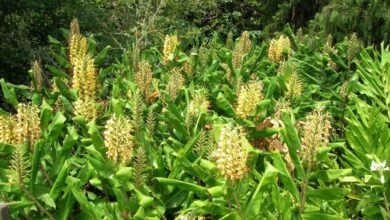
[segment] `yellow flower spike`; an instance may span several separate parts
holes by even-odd
[[[193,79],[194,75],[193,69],[192,66],[192,60],[190,57],[183,65],[183,70],[184,72],[187,77],[187,78],[192,79]]]
[[[133,138],[132,134],[133,130],[131,123],[131,121],[123,116],[117,116],[114,114],[112,118],[108,120],[105,126],[104,137],[105,145],[107,148],[107,157],[111,160],[114,165],[124,165],[132,159],[134,146],[133,142]]]
[[[287,96],[290,102],[296,97],[300,96],[302,94],[303,90],[303,84],[301,79],[296,71],[293,71],[288,78],[286,83],[287,91]]]
[[[233,74],[232,73],[230,68],[228,64],[224,63],[223,63],[221,64],[220,65],[220,66],[225,72],[227,79],[230,84],[233,84],[234,82]]]
[[[179,41],[177,36],[175,35],[166,35],[164,43],[163,54],[163,60],[165,64],[167,63],[179,44]]]
[[[240,39],[233,52],[232,64],[233,64],[234,69],[237,69],[241,67],[243,56],[248,53],[249,53],[250,49],[251,49],[252,43],[250,39],[249,32],[245,31],[241,34],[241,35]]]
[[[346,99],[348,95],[348,87],[349,81],[345,81],[341,86],[340,89],[340,93],[339,91],[340,96],[342,99]]]
[[[148,98],[150,93],[150,89],[152,82],[153,78],[152,77],[152,71],[151,66],[148,61],[144,60],[139,63],[139,67],[137,72],[136,73],[134,78],[136,83],[144,98]]]
[[[13,116],[7,115],[1,115],[0,118],[0,143],[5,143],[10,144],[14,143],[14,134],[13,129],[15,125],[15,120]]]
[[[79,23],[77,18],[74,18],[71,23],[70,26],[70,31],[69,35],[72,36],[76,35],[80,35],[80,28]]]
[[[34,61],[32,68],[35,80],[35,82],[36,86],[35,84],[37,90],[40,91],[42,90],[43,82],[42,73],[42,69],[38,62],[39,61]]]
[[[279,63],[287,58],[287,56],[291,55],[292,52],[290,39],[289,38],[282,35],[276,40],[277,39],[273,39],[271,40],[268,52],[268,58],[271,62],[275,63]],[[285,55],[286,53],[286,57]]]
[[[74,111],[75,115],[84,117],[85,119],[89,121],[94,120],[97,116],[97,111],[95,107],[96,106],[96,102],[93,98],[89,97],[85,97],[84,99],[79,99],[74,102]]]
[[[240,89],[238,94],[237,105],[235,110],[236,114],[239,118],[245,119],[245,118],[249,117],[253,110],[255,110],[257,104],[262,100],[263,96],[261,92],[262,92],[263,85],[261,81],[252,80],[247,83],[240,86]]]
[[[91,56],[87,55],[85,59],[86,66],[85,67],[85,86],[84,90],[85,96],[93,98],[95,98],[98,89],[96,69],[95,67],[94,60]]]
[[[309,113],[309,114],[306,118],[303,128],[301,143],[302,147],[299,153],[303,161],[307,161],[307,162],[311,163],[321,147],[325,147],[328,144],[331,130],[330,117],[329,113],[324,113],[324,111],[318,108]]]
[[[360,41],[357,36],[354,32],[348,41],[347,58],[349,62],[351,62],[355,56],[359,53],[361,46],[362,46]]]
[[[16,118],[16,122],[14,128],[14,138],[13,143],[18,144],[28,144],[31,149],[40,137],[40,111],[38,107],[34,105],[28,105],[23,103],[18,105]]]
[[[214,154],[215,155],[217,167],[219,171],[225,178],[225,179],[234,181],[242,179],[248,171],[247,162],[250,145],[243,132],[241,127],[234,127],[231,125],[227,125],[222,128],[220,136],[217,147]]]
[[[172,101],[173,100],[176,98],[176,97],[181,88],[183,87],[185,83],[185,79],[184,78],[180,73],[180,71],[176,68],[174,68],[170,73],[168,82],[166,88],[166,90]]]
[[[202,112],[207,112],[210,105],[210,103],[207,98],[204,94],[195,94],[189,104],[188,109],[189,115],[192,116],[196,117],[197,116]]]

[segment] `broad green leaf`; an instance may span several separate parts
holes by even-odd
[[[302,218],[305,220],[345,220],[347,219],[338,216],[326,214],[318,213],[306,213],[302,215]]]
[[[77,201],[81,207],[84,212],[92,219],[100,219],[96,212],[94,205],[91,205],[93,204],[89,202],[83,191],[76,186],[71,186],[71,191],[74,197]]]
[[[65,162],[62,167],[54,183],[50,192],[50,195],[53,200],[56,200],[60,194],[61,191],[66,188],[65,185],[66,178],[68,174],[69,170],[69,167],[67,163]]]
[[[50,71],[51,74],[52,72],[53,76],[61,78],[65,78],[65,79],[70,77],[70,76],[61,70],[56,67],[52,65],[48,65],[48,64],[44,66]]]
[[[268,163],[265,171],[259,183],[246,204],[243,209],[244,215],[249,220],[256,219],[257,217],[260,213],[261,209],[262,197],[265,190],[268,185],[275,183],[277,174],[278,174],[278,170],[274,168],[271,164]]]
[[[328,169],[330,170],[325,170],[315,171],[311,173],[310,178],[313,179],[321,179],[321,180],[330,182],[331,181],[340,180],[341,177],[347,176],[352,174],[352,169]]]
[[[173,186],[185,191],[190,191],[194,192],[198,195],[202,197],[209,196],[209,192],[208,192],[207,188],[194,184],[183,181],[172,179],[160,177],[156,177],[155,179],[162,184],[167,185]]]
[[[147,208],[153,204],[154,200],[152,197],[148,196],[145,195],[138,190],[136,189],[134,189],[135,192],[139,203],[142,207],[146,209]]]
[[[44,194],[38,197],[38,199],[45,203],[47,205],[55,209],[56,207],[56,205],[54,201],[48,193],[47,193],[45,194]]]
[[[95,57],[95,62],[97,66],[101,66],[104,62],[105,58],[106,58],[110,48],[112,47],[109,46],[107,46],[101,50]]]
[[[219,93],[216,99],[216,105],[221,109],[229,116],[231,116],[231,117],[235,115],[234,110],[232,106],[225,97],[222,93]]]
[[[92,143],[96,150],[98,150],[101,154],[105,154],[106,153],[106,149],[104,145],[104,140],[97,127],[95,123],[93,122],[92,122],[88,124],[88,133],[91,135]]]
[[[21,210],[25,208],[30,207],[34,205],[34,203],[29,201],[15,201],[7,203],[8,206],[11,213],[13,213],[19,210]]]
[[[351,190],[347,188],[332,187],[328,187],[328,188],[317,189],[309,190],[307,193],[308,198],[316,198],[326,200],[332,200],[336,199],[343,198],[351,192]]]
[[[70,101],[74,101],[78,98],[77,97],[76,93],[69,88],[59,77],[54,77],[54,81],[57,87],[60,91],[62,95],[68,99]]]
[[[277,168],[279,172],[279,176],[281,180],[286,187],[289,191],[295,198],[298,201],[300,201],[300,194],[297,187],[296,186],[293,179],[290,174],[290,173],[287,168],[285,162],[282,158],[280,154],[281,153],[273,153],[272,156],[275,167],[276,168]]]
[[[3,94],[6,102],[10,104],[15,107],[18,105],[18,102],[13,88],[9,89],[4,79],[0,79],[0,86],[1,84]]]
[[[228,214],[227,214],[218,220],[241,220],[241,218],[237,212],[232,212]]]
[[[286,129],[282,129],[281,132],[283,139],[286,143],[289,149],[289,153],[291,158],[293,162],[299,178],[301,178],[304,176],[304,172],[301,161],[300,160],[297,154],[297,152],[301,147],[301,146],[298,134],[292,123],[290,118],[287,112],[282,112],[282,119]]]

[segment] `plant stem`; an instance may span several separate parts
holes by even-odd
[[[304,181],[301,187],[301,200],[299,209],[298,218],[298,219],[302,219],[301,215],[303,214],[305,202],[306,202],[306,193],[309,181],[309,177],[312,167],[312,161],[309,161],[308,165],[304,179]]]
[[[231,183],[231,186],[233,187],[231,187],[233,191],[233,196],[237,207],[237,211],[238,211],[241,218],[241,220],[245,220],[245,217],[242,211],[242,209],[239,199],[239,197],[236,190],[237,187],[235,186],[238,186],[233,183]]]
[[[41,212],[45,214],[50,220],[55,220],[55,218],[47,211],[33,195],[30,191],[29,191],[22,185],[20,185],[21,190],[34,202]]]
[[[384,201],[385,205],[385,207],[388,213],[390,214],[390,209],[388,203],[389,205],[387,198],[386,192],[383,192]]]
[[[45,168],[41,162],[40,167],[41,172],[44,174],[44,175],[50,186],[53,186],[53,182],[48,174],[45,169]]]

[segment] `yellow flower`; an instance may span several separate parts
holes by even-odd
[[[248,53],[249,53],[252,45],[249,34],[247,31],[244,31],[241,35],[240,39],[233,52],[233,56],[232,63],[234,68],[237,69],[241,67],[243,56]]]
[[[261,94],[262,90],[263,85],[262,85],[261,81],[252,80],[247,83],[243,85],[241,85],[240,90],[238,94],[237,104],[235,112],[238,117],[244,119],[250,116],[251,112],[255,110],[256,106],[261,100],[263,98],[262,93]]]
[[[227,125],[222,128],[217,148],[215,152],[216,161],[217,167],[220,172],[226,179],[231,180],[238,180],[243,178],[248,171],[247,162],[248,154],[250,146],[249,142],[246,139],[241,127],[234,127],[231,125]]]
[[[16,122],[14,129],[15,137],[14,144],[23,144],[27,143],[31,149],[40,137],[40,131],[41,133],[40,124],[40,110],[36,105],[19,104],[17,109]]]
[[[273,39],[271,40],[268,52],[268,56],[269,60],[275,63],[279,63],[287,58],[292,52],[290,39],[289,38],[282,35],[278,38],[280,39]]]
[[[152,75],[152,71],[151,66],[148,61],[144,60],[139,63],[138,70],[136,73],[134,78],[136,83],[144,98],[148,98],[149,96],[150,91],[150,87],[152,84],[152,79],[153,81]]]
[[[329,141],[331,127],[330,120],[330,116],[328,113],[324,113],[321,109],[318,108],[314,110],[307,116],[303,126],[303,132],[301,142],[302,147],[299,153],[303,161],[306,161],[310,163],[314,160],[314,158],[317,154],[319,149],[327,145]]]
[[[107,148],[107,157],[111,160],[114,165],[124,165],[132,159],[133,153],[134,144],[133,143],[133,134],[132,136],[133,129],[131,123],[131,121],[123,116],[117,116],[114,114],[112,118],[108,120],[105,126],[104,136],[105,144]]]
[[[179,43],[178,38],[176,35],[166,35],[164,43],[163,54],[163,60],[165,64],[170,60],[172,55],[175,51]]]

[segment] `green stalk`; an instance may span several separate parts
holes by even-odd
[[[309,161],[308,165],[304,179],[304,181],[302,185],[301,186],[301,199],[298,216],[298,219],[302,219],[302,215],[304,210],[304,206],[306,202],[306,193],[308,186],[309,181],[309,177],[312,167],[312,161]]]
[[[50,220],[55,220],[55,218],[47,211],[33,195],[30,191],[27,190],[24,186],[20,184],[20,187],[23,192],[34,202],[41,212],[45,214]]]

